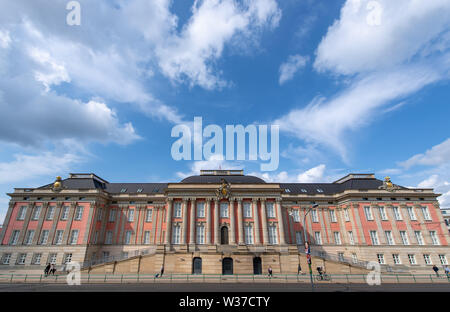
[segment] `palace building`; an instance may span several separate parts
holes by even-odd
[[[363,272],[368,261],[378,262],[384,271],[399,272],[416,272],[430,269],[433,264],[444,266],[448,264],[450,237],[437,200],[438,195],[431,189],[412,189],[393,184],[387,176],[384,180],[376,179],[374,174],[350,174],[332,183],[268,183],[257,177],[245,175],[242,170],[201,170],[200,175],[188,177],[176,183],[111,183],[93,174],[71,174],[65,180],[58,177],[53,183],[35,188],[15,188],[13,193],[8,194],[11,198],[0,236],[0,270],[41,270],[48,263],[55,263],[58,269],[71,261],[78,261],[85,270],[92,272],[132,272],[155,273],[164,265],[165,271],[174,273],[241,274],[262,274],[270,265],[275,273],[297,273],[299,263],[306,272],[305,239],[309,242],[314,266],[321,265],[329,272]]]

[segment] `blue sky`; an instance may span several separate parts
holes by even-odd
[[[69,26],[66,22],[68,0],[15,1],[0,0],[0,220],[6,213],[9,192],[15,187],[35,187],[51,182],[58,175],[65,177],[71,172],[93,172],[111,182],[175,182],[202,169],[239,168],[270,181],[283,182],[331,182],[351,172],[371,172],[379,178],[389,175],[394,182],[405,186],[433,188],[441,194],[441,205],[450,206],[449,72],[450,68],[450,5],[449,1],[389,0],[368,1],[266,0],[140,1],[80,1],[81,25]],[[214,158],[201,161],[174,161],[170,152],[175,139],[170,134],[174,125],[192,122],[195,116],[202,116],[204,125],[216,124],[225,129],[225,125],[276,124],[280,126],[280,162],[277,170],[264,173],[260,169],[260,161],[231,161]]]

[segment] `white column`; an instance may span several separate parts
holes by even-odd
[[[280,239],[280,243],[281,245],[285,245],[286,244],[284,226],[284,216],[282,212],[280,201],[278,198],[275,203],[277,211],[278,216],[278,220]]]
[[[191,202],[190,219],[190,237],[189,244],[195,244],[195,238],[194,233],[195,221],[196,213],[195,215],[196,209],[196,200],[194,197],[192,200],[191,198]]]
[[[171,242],[170,240],[172,228],[171,226],[172,216],[172,211],[173,201],[172,199],[168,199],[167,206],[168,206],[167,210],[166,221],[166,228],[164,244],[170,244]]]
[[[187,200],[185,199],[183,199],[182,204],[182,212],[183,216],[182,227],[182,235],[181,244],[186,244],[187,242],[187,228],[188,224],[187,219]]]
[[[234,199],[230,199],[229,212],[230,210],[230,244],[234,244],[236,243],[235,234],[235,220],[234,205],[235,201]]]
[[[263,240],[263,244],[267,244],[269,243],[267,227],[267,223],[266,208],[266,203],[264,198],[262,199],[261,200],[261,214],[262,224]]]
[[[257,199],[253,199],[252,202],[252,209],[254,216],[254,220],[255,238],[255,245],[259,245],[261,243],[260,240],[260,227],[259,222],[258,205],[258,201]]]
[[[219,220],[219,213],[220,205],[219,207],[219,202],[216,198],[216,200],[214,200],[214,243],[215,245],[219,245],[220,241],[220,237]]]
[[[244,231],[243,226],[243,217],[242,204],[242,200],[240,197],[238,200],[238,243],[240,244],[244,244],[244,240],[243,237],[244,233],[242,232]]]
[[[205,210],[206,208],[206,243],[207,245],[211,244],[211,209],[210,205],[211,201],[208,197],[206,200]]]

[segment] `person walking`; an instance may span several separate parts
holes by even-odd
[[[271,265],[270,267],[269,265],[268,272],[268,277],[272,277],[273,276],[272,271]]]
[[[450,278],[450,270],[449,266],[446,266],[444,270],[445,274],[446,274],[447,278]]]
[[[433,270],[436,274],[437,277],[439,277],[439,272],[438,274],[439,268],[435,265],[434,264],[432,268]]]
[[[46,278],[49,273],[51,267],[50,263],[48,263],[44,270],[44,271],[45,276]]]
[[[51,267],[49,274],[51,273],[54,277],[56,270],[56,268],[54,264],[52,264]]]
[[[303,274],[302,271],[300,263],[298,265],[298,271],[297,275],[302,274]]]

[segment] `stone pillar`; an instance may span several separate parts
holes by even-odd
[[[215,245],[219,245],[220,241],[220,237],[219,220],[219,211],[220,209],[219,202],[216,198],[214,201],[214,243]]]
[[[236,201],[238,201],[238,244],[244,244],[244,235],[243,220],[242,201],[242,199],[240,198]]]
[[[207,245],[211,244],[211,206],[210,208],[211,199],[207,198],[206,201],[205,210],[206,208],[206,243]]]
[[[263,240],[263,244],[267,244],[269,243],[267,225],[267,219],[266,206],[265,199],[261,199],[261,214],[262,224]]]
[[[255,233],[255,245],[257,245],[261,244],[260,237],[260,227],[258,209],[258,201],[255,197],[252,201],[252,211],[254,215]]]
[[[97,215],[95,214],[94,216],[94,208],[98,214],[100,210],[101,211],[102,211],[102,217],[106,212],[99,209],[103,209],[99,207],[95,208],[96,204],[96,202],[90,202],[90,205],[88,214],[88,218],[87,222],[83,239],[83,244],[87,244],[89,240],[90,243],[89,237],[92,237],[91,238],[95,236],[95,231],[97,219]],[[93,225],[92,227],[90,226]]]
[[[154,240],[153,241],[154,244],[158,244],[157,240],[156,240],[158,221],[159,212],[159,208],[158,206],[154,204],[151,209],[153,210],[152,213],[152,222],[151,235],[150,240]]]
[[[142,243],[143,234],[144,220],[146,217],[147,209],[148,209],[147,205],[143,204],[141,205],[139,205],[139,214],[138,212],[139,223],[138,228],[139,226],[138,233],[137,244],[141,245]]]
[[[194,198],[192,199],[191,200],[190,221],[190,227],[189,244],[195,244],[195,234],[194,227],[195,229],[196,207],[196,199]]]
[[[184,199],[182,201],[182,227],[181,240],[181,244],[186,244],[187,242],[187,230],[188,226],[187,213],[187,201],[188,200]]]
[[[234,207],[235,199],[230,199],[229,203],[230,219],[230,240],[229,242],[231,245],[236,244],[235,231],[235,216]]]
[[[166,230],[165,235],[164,244],[169,244],[171,243],[170,239],[171,237],[171,233],[172,215],[172,211],[173,201],[172,199],[168,199],[167,204],[166,224]]]
[[[3,240],[7,229],[9,225],[11,216],[15,205],[15,201],[10,200],[8,210],[7,212],[2,229],[0,235],[0,245],[3,244]],[[20,207],[17,208],[20,209]],[[6,244],[8,243],[7,241]]]
[[[275,203],[278,217],[278,221],[280,238],[280,243],[281,245],[285,245],[286,243],[285,237],[284,222],[284,216],[283,212],[281,208],[281,204],[279,198],[278,200],[277,198]]]

